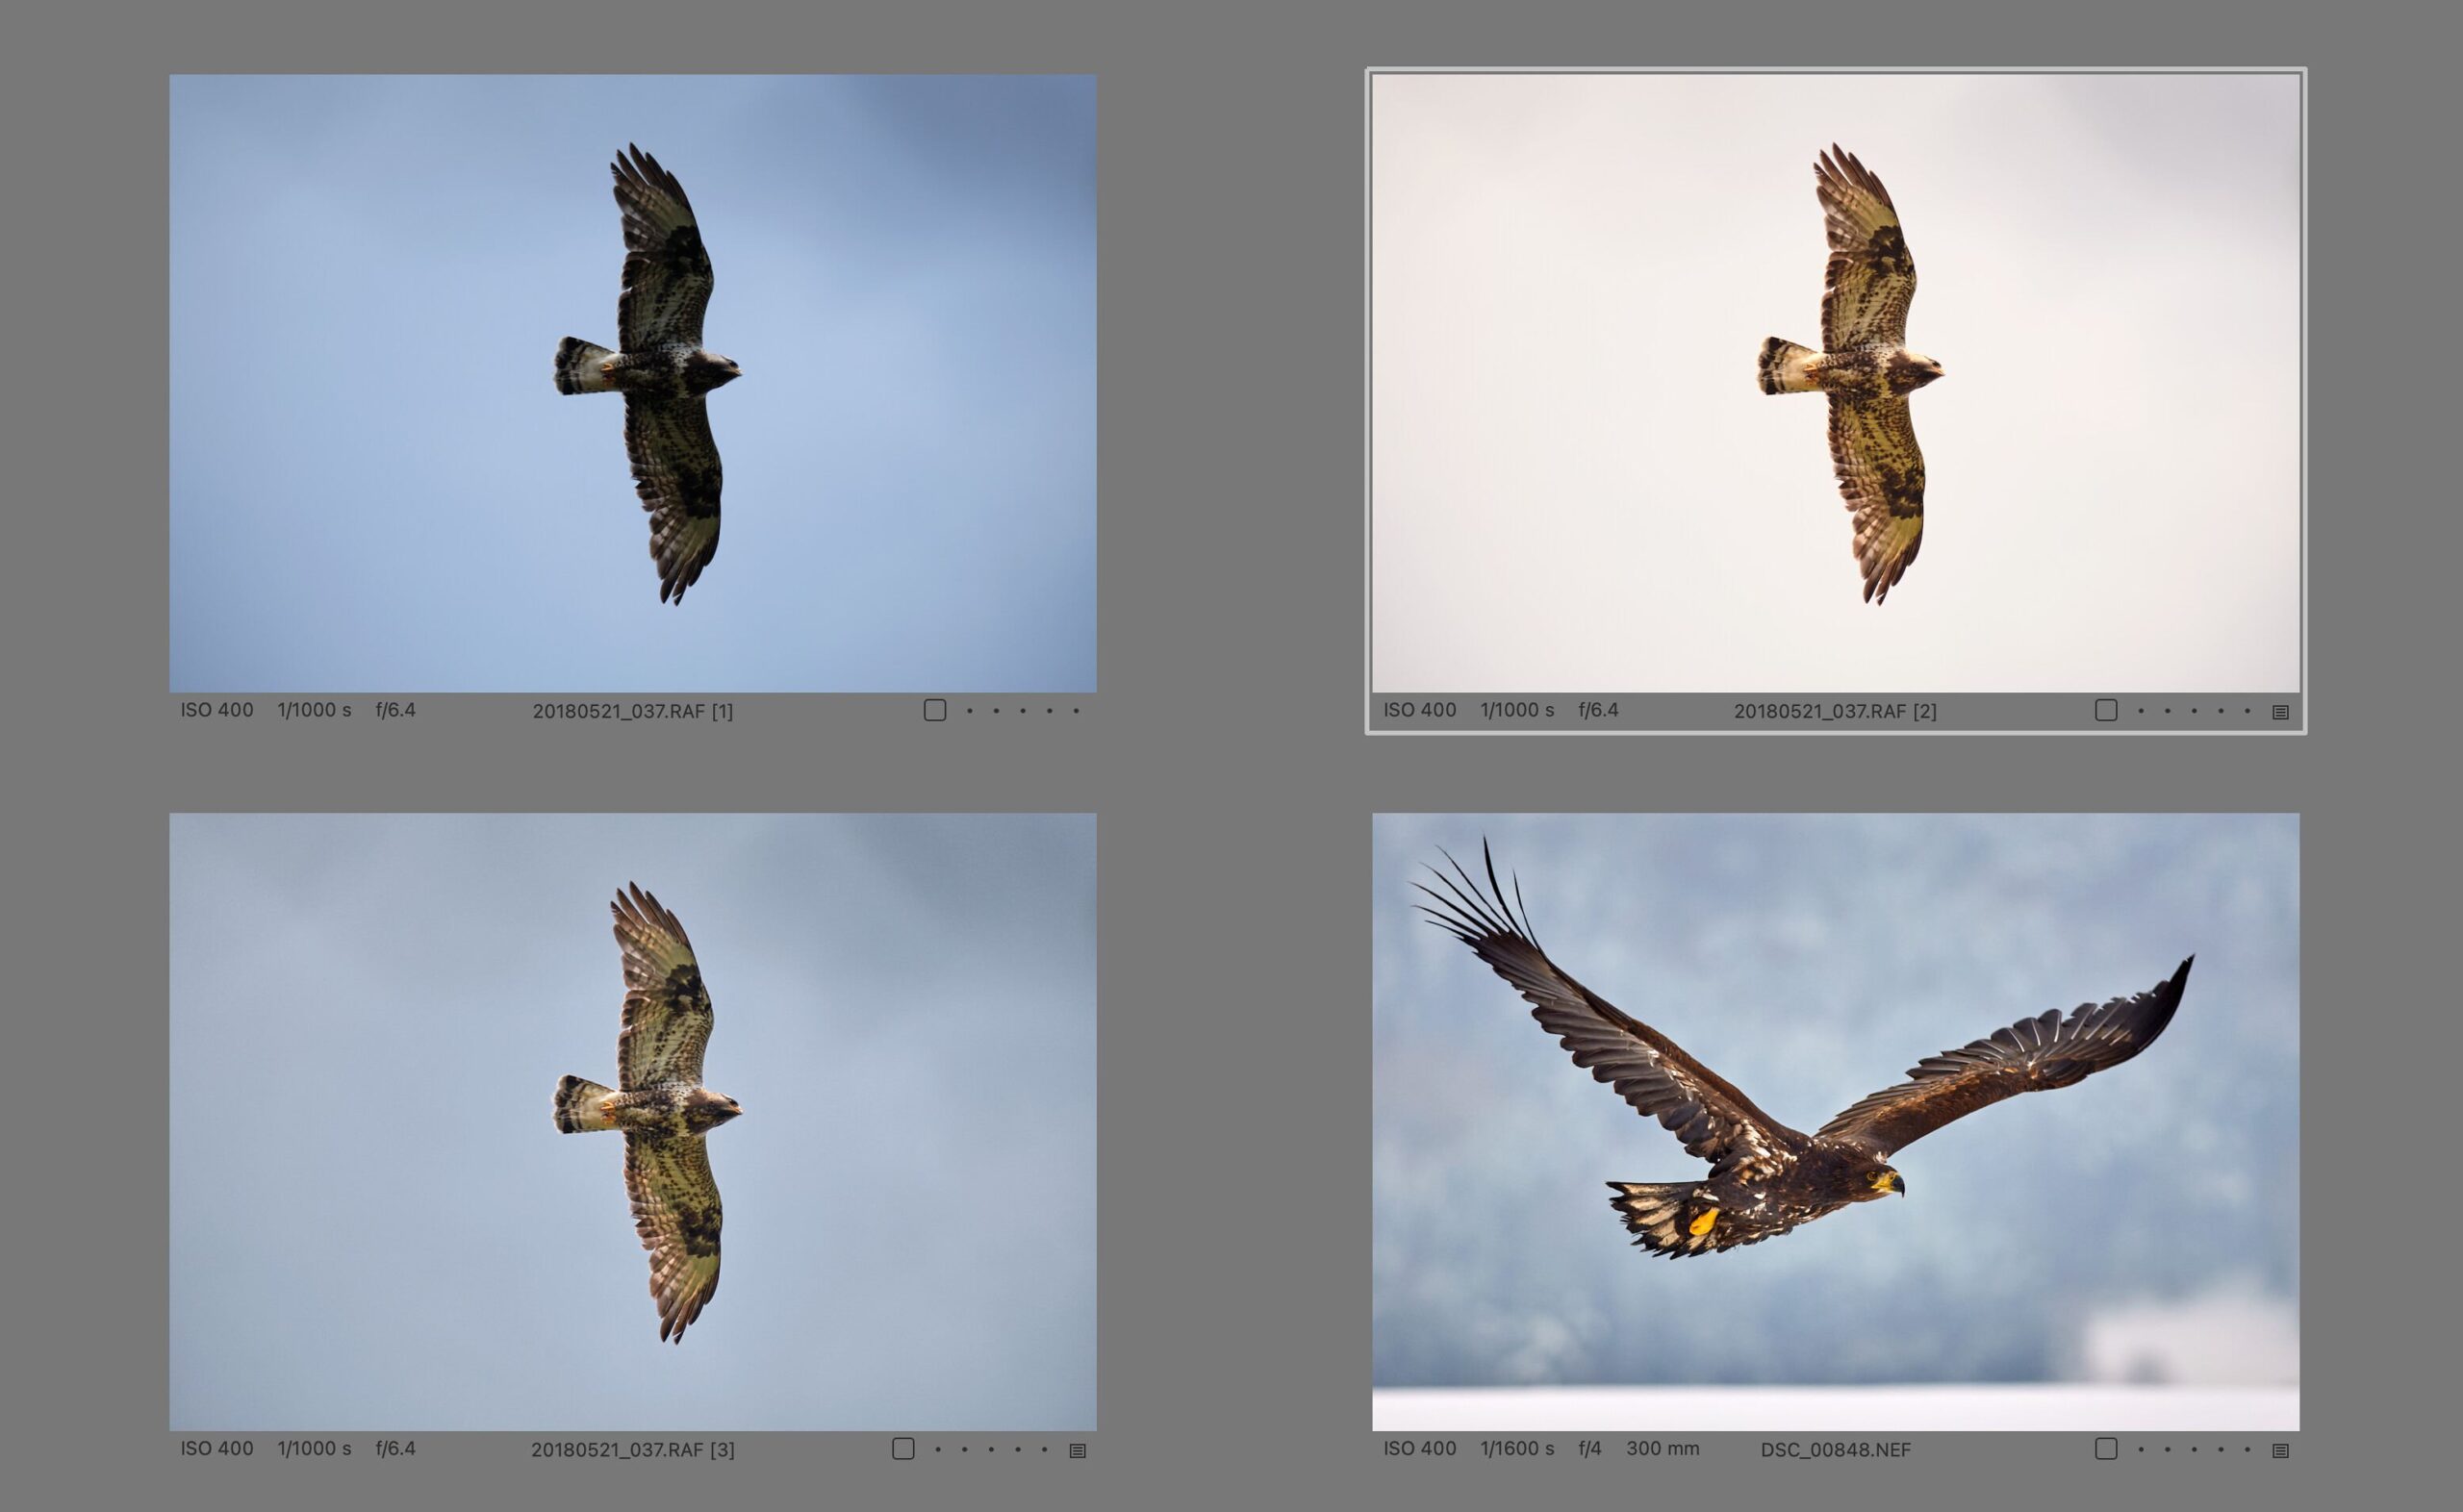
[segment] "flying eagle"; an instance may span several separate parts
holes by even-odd
[[[1774,337],[1765,340],[1759,358],[1759,380],[1765,394],[1822,391],[1830,395],[1829,441],[1840,489],[1854,518],[1853,551],[1862,569],[1866,601],[1883,602],[1918,554],[1923,527],[1924,462],[1911,421],[1908,395],[1942,375],[1941,364],[1904,346],[1906,317],[1917,278],[1892,200],[1881,181],[1855,157],[1835,145],[1816,163],[1816,191],[1824,212],[1829,251],[1822,311],[1822,352]]]
[[[1703,1179],[1653,1184],[1611,1182],[1613,1205],[1642,1249],[1671,1257],[1717,1251],[1761,1242],[1847,1206],[1907,1190],[1889,1159],[1893,1152],[1968,1113],[2022,1093],[2065,1088],[2139,1054],[2160,1035],[2177,1010],[2195,957],[2183,961],[2171,978],[2142,995],[2029,1019],[1917,1064],[1903,1082],[1864,1097],[1809,1136],[1778,1122],[1662,1034],[1616,1009],[1556,967],[1536,941],[1516,885],[1511,904],[1487,858],[1487,894],[1448,855],[1461,883],[1432,868],[1447,894],[1420,887],[1437,906],[1418,905],[1433,920],[1464,943],[1532,1004],[1534,1017],[1598,1080],[1610,1083],[1639,1114],[1655,1118],[1711,1169]]]
[[[714,557],[720,532],[721,459],[707,416],[705,395],[742,374],[735,361],[706,350],[701,344],[704,314],[713,289],[713,271],[691,207],[680,183],[649,155],[633,146],[612,165],[627,251],[619,308],[619,352],[568,336],[558,346],[553,375],[560,393],[617,391],[626,395],[625,440],[639,497],[650,517],[650,552],[660,575],[660,598],[678,603]]]
[[[686,933],[677,919],[635,883],[612,904],[626,990],[619,1044],[620,1091],[570,1074],[560,1078],[554,1097],[554,1123],[564,1133],[622,1129],[625,1135],[625,1182],[640,1239],[650,1254],[651,1291],[661,1316],[660,1338],[678,1342],[715,1293],[720,1273],[723,1209],[704,1143],[707,1133],[743,1113],[737,1101],[703,1087],[703,1053],[714,1022],[711,1002]]]

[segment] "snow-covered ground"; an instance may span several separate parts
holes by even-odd
[[[1374,1427],[1379,1432],[1593,1431],[1804,1431],[2030,1430],[2127,1432],[2294,1430],[2298,1427],[2298,1387],[1960,1386],[1932,1387],[1657,1387],[1384,1389],[1374,1391]]]

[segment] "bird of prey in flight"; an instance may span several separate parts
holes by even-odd
[[[1882,603],[1917,555],[1923,531],[1924,463],[1912,424],[1908,396],[1943,374],[1938,361],[1906,348],[1904,326],[1917,279],[1894,205],[1881,181],[1855,157],[1834,145],[1816,161],[1816,177],[1830,250],[1822,310],[1822,351],[1772,337],[1763,344],[1758,374],[1764,393],[1824,392],[1830,396],[1829,442],[1839,485],[1854,521],[1853,546],[1867,601]]]
[[[742,374],[737,363],[702,347],[703,318],[713,290],[713,272],[692,208],[678,180],[634,145],[612,164],[626,247],[619,310],[619,351],[568,336],[557,348],[553,376],[560,393],[617,391],[626,396],[625,441],[639,495],[650,517],[650,552],[660,575],[660,600],[679,602],[715,555],[720,530],[721,459],[708,419],[705,395]]]
[[[1922,1060],[1903,1082],[1866,1096],[1809,1136],[1780,1123],[1660,1032],[1621,1012],[1558,968],[1536,942],[1516,883],[1511,903],[1487,858],[1485,891],[1448,855],[1456,876],[1432,869],[1445,893],[1420,886],[1436,906],[1418,905],[1433,920],[1461,941],[1532,1004],[1534,1018],[1599,1081],[1610,1083],[1638,1114],[1656,1119],[1711,1170],[1698,1179],[1655,1184],[1612,1182],[1612,1201],[1640,1248],[1673,1258],[1753,1245],[1848,1206],[1908,1190],[1889,1159],[1896,1150],[1968,1114],[2022,1093],[2065,1088],[2140,1054],[2165,1030],[2179,1005],[2194,958],[2184,960],[2171,978],[2144,994],[2020,1021],[1983,1039]]]
[[[707,1133],[743,1113],[739,1103],[703,1086],[703,1057],[713,1021],[712,1003],[681,922],[636,884],[612,904],[626,990],[619,1044],[619,1090],[569,1074],[560,1079],[554,1096],[554,1121],[561,1133],[620,1130],[625,1134],[625,1182],[639,1237],[650,1255],[651,1291],[660,1314],[660,1338],[678,1342],[715,1293],[720,1273],[723,1209],[704,1143]]]

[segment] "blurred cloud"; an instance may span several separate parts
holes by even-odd
[[[2078,1377],[2093,1381],[2130,1384],[2289,1384],[2298,1380],[2299,1346],[2298,1308],[2290,1299],[2265,1293],[2253,1279],[2228,1279],[2177,1301],[2151,1300],[2098,1308],[2085,1318],[2079,1344]]]

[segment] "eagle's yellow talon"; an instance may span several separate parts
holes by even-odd
[[[1699,1237],[1710,1232],[1718,1218],[1720,1210],[1713,1207],[1691,1222],[1688,1228],[1690,1236]]]

